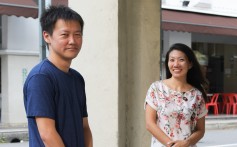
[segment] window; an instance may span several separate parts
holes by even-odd
[[[206,67],[206,77],[209,82],[209,93],[224,93],[222,92],[229,93],[236,93],[237,91],[237,82],[236,84],[237,76],[237,45],[235,44],[214,43],[209,43],[193,42],[191,47],[195,50],[197,50],[208,57],[208,64]]]

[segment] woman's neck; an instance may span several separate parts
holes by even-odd
[[[186,79],[178,79],[171,77],[170,79],[166,79],[165,82],[166,85],[172,89],[176,91],[184,92],[189,90],[193,87],[188,83],[187,83]]]

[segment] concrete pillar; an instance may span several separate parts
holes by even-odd
[[[72,63],[72,67],[79,71],[85,78],[89,118],[89,122],[92,130],[94,141],[94,146],[99,147],[109,146],[114,147],[144,147],[150,145],[151,135],[145,130],[145,118],[143,106],[146,93],[151,83],[156,80],[159,80],[160,56],[160,1],[154,0],[103,0],[99,2],[95,0],[69,0],[69,6],[80,14],[85,21],[84,40],[82,49],[79,55]]]
[[[120,147],[145,147],[150,146],[151,136],[145,128],[145,112],[143,107],[146,93],[151,83],[159,79],[160,65],[160,2],[156,0],[129,0],[131,1],[124,0],[120,0],[119,11],[119,109],[120,115],[119,119],[120,139]]]
[[[103,147],[107,146],[114,147],[118,147],[119,138],[118,137],[119,132],[118,127],[118,115],[119,111],[118,106],[118,85],[119,81],[118,76],[118,50],[119,52],[118,43],[118,0],[104,0],[100,1],[96,0],[69,0],[69,6],[76,11],[81,15],[85,22],[84,32],[83,37],[83,43],[81,51],[76,59],[75,58],[72,64],[72,67],[79,71],[83,76],[85,80],[87,100],[88,114],[89,123],[93,134],[94,146],[99,147]]]

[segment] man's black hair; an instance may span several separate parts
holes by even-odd
[[[66,6],[60,5],[58,6],[49,6],[49,8],[44,11],[41,16],[40,21],[42,29],[42,31],[46,31],[47,32],[51,35],[52,35],[53,31],[54,28],[57,21],[57,20],[61,19],[65,21],[75,21],[79,22],[79,23],[81,27],[81,33],[83,33],[84,22],[81,16],[76,12],[70,8]]]

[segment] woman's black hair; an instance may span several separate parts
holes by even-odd
[[[166,73],[166,79],[171,78],[172,75],[169,69],[168,64],[170,52],[174,51],[172,50],[177,50],[183,52],[187,57],[190,63],[192,63],[192,67],[189,70],[187,74],[187,82],[194,87],[201,91],[201,92],[203,96],[205,101],[207,100],[207,96],[205,90],[206,87],[208,87],[208,84],[204,76],[199,63],[194,53],[191,48],[184,44],[180,43],[177,43],[172,45],[166,55],[165,63]]]

